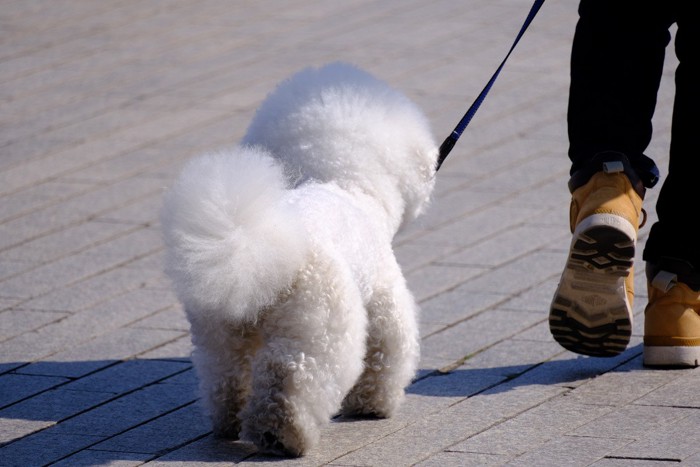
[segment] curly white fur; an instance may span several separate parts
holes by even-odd
[[[391,240],[402,224],[418,215],[424,209],[433,187],[437,148],[423,114],[404,95],[353,66],[337,63],[317,69],[307,68],[281,84],[262,104],[241,144],[232,150],[198,157],[186,165],[165,199],[161,220],[167,248],[167,270],[190,321],[194,348],[193,360],[198,373],[203,399],[217,433],[254,442],[263,450],[301,456],[317,441],[319,427],[337,412],[389,416],[396,410],[415,371],[419,355],[415,305],[392,251]]]

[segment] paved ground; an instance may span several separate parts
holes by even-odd
[[[700,466],[700,370],[652,371],[641,366],[640,326],[646,297],[643,277],[638,273],[635,334],[630,350],[614,359],[581,358],[563,350],[550,338],[545,319],[568,245],[567,143],[565,122],[569,50],[576,17],[575,2],[547,2],[484,105],[439,175],[437,193],[429,213],[396,240],[396,250],[422,309],[422,370],[398,416],[389,420],[333,421],[323,432],[323,444],[303,459],[282,461],[257,455],[250,446],[213,439],[197,405],[186,320],[161,271],[162,246],[157,218],[162,193],[185,160],[201,152],[236,143],[260,101],[276,82],[304,66],[338,60],[354,62],[406,92],[427,111],[439,140],[447,135],[505,54],[529,7],[529,0],[284,1],[233,2],[222,0],[1,0],[0,5],[0,438],[0,465],[210,465],[243,464],[364,466],[535,465],[657,466],[683,463]],[[668,146],[674,59],[670,48],[650,152],[663,167]],[[647,206],[652,221],[657,190],[650,193]]]

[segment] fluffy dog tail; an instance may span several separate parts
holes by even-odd
[[[264,149],[253,147],[239,147],[232,151],[210,154],[191,160],[184,168],[171,190],[166,194],[161,219],[166,248],[166,272],[173,282],[178,295],[191,319],[206,318],[213,314],[228,321],[255,321],[259,310],[274,303],[282,291],[291,285],[309,250],[303,228],[287,197],[287,184],[282,169]]]

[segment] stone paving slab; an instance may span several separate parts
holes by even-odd
[[[565,351],[552,340],[547,327],[548,308],[569,245],[568,217],[566,113],[570,46],[577,17],[576,2],[547,1],[467,131],[440,172],[431,209],[396,238],[395,250],[421,308],[422,357],[419,371],[397,416],[384,420],[336,418],[322,430],[322,444],[302,459],[279,459],[258,454],[251,445],[214,438],[199,406],[186,319],[162,271],[163,249],[157,220],[163,192],[189,157],[237,143],[259,103],[276,83],[303,67],[341,60],[357,64],[405,92],[426,111],[439,141],[449,133],[505,55],[530,5],[530,0],[422,0],[310,0],[235,2],[223,0],[5,0],[0,7],[0,372],[0,466],[221,466],[225,465],[448,466],[490,465],[575,466],[633,466],[700,465],[700,370],[650,370],[641,365],[641,334],[646,293],[642,267],[637,269],[634,335],[629,350],[614,359],[583,358]],[[665,177],[676,60],[670,46],[654,121],[654,138],[649,148]],[[658,190],[650,190],[645,202],[652,224]],[[647,226],[640,231],[640,244],[648,234]]]

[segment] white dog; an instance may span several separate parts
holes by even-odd
[[[319,428],[338,412],[388,417],[397,409],[416,370],[419,353],[416,306],[392,251],[392,239],[402,224],[418,215],[425,207],[433,187],[438,150],[424,115],[405,96],[351,65],[336,63],[317,69],[305,69],[284,82],[263,102],[241,144],[232,150],[198,157],[187,164],[166,198],[161,218],[167,247],[167,271],[190,320],[194,350],[193,359],[201,384],[202,398],[217,434],[254,442],[262,451],[301,456],[317,441]]]

